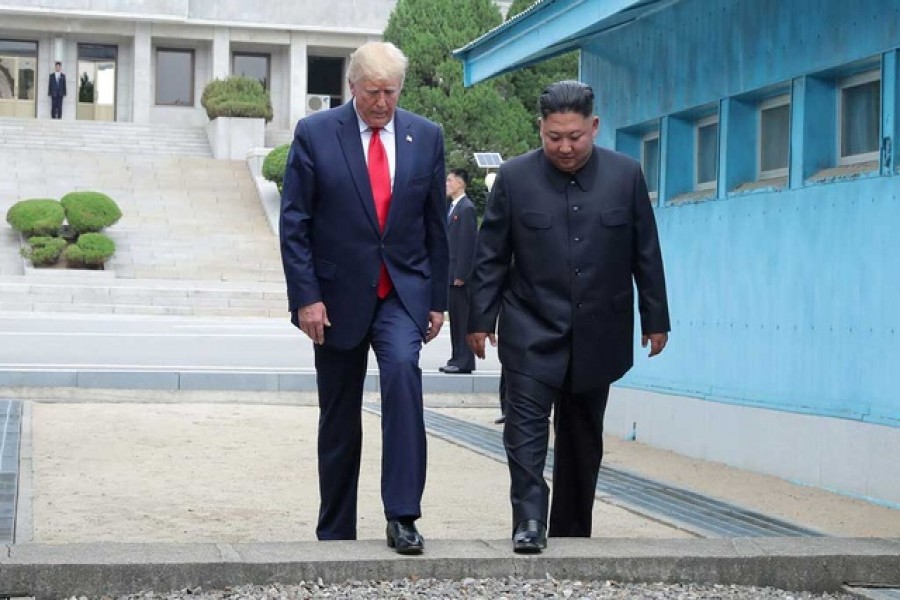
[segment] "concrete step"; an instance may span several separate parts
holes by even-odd
[[[204,127],[177,127],[124,123],[0,118],[0,145],[7,148],[58,150],[76,149],[83,152],[124,154],[137,153],[200,156],[210,156],[210,150]]]
[[[226,316],[285,317],[287,310],[286,292],[283,285],[273,282],[246,281],[237,283],[196,280],[140,280],[91,278],[92,272],[69,279],[71,272],[11,277],[0,277],[0,311],[21,312],[63,312],[67,313]]]

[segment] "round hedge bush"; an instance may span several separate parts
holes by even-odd
[[[117,222],[122,216],[121,210],[111,198],[99,192],[85,191],[66,194],[60,201],[65,212],[65,216],[71,229],[78,233],[97,232]]]
[[[201,102],[210,120],[220,117],[233,117],[264,118],[267,122],[272,120],[273,112],[269,94],[258,80],[246,77],[230,77],[224,80],[216,79],[207,84],[201,97]]]
[[[274,182],[277,186],[280,192],[283,186],[283,180],[290,148],[290,144],[283,144],[273,149],[266,157],[262,166],[262,174],[265,179]]]
[[[115,244],[113,240],[101,233],[84,233],[79,236],[77,242],[65,248],[64,257],[70,266],[85,266],[98,267],[103,265],[115,252]]]
[[[20,232],[27,237],[37,236],[56,235],[65,219],[65,211],[60,202],[52,199],[27,199],[15,203],[7,212],[6,219],[12,228]]]
[[[57,237],[43,236],[35,236],[28,239],[29,247],[22,248],[21,252],[24,257],[30,260],[34,266],[48,266],[56,263],[67,244],[65,240]]]

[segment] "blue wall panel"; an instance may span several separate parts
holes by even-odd
[[[791,189],[730,195],[720,193],[720,199],[657,209],[669,289],[673,326],[669,347],[661,357],[648,361],[638,348],[635,369],[621,382],[625,385],[742,404],[900,426],[900,400],[895,379],[900,370],[900,280],[900,177],[889,172],[828,183],[809,184],[796,170],[817,152],[836,134],[832,123],[793,124],[795,152],[806,146],[807,160],[792,156]],[[900,0],[685,0],[661,12],[588,42],[582,55],[582,77],[595,87],[602,122],[598,144],[614,148],[617,130],[733,97],[870,59],[880,65],[880,55],[900,46]],[[668,185],[685,174],[673,172],[669,156]],[[801,91],[816,85],[816,80],[798,79]],[[884,109],[893,114],[899,100]],[[893,126],[884,135],[894,136]]]
[[[794,78],[858,60],[874,57],[898,45],[900,37],[900,0],[684,0],[665,10],[587,42],[582,54],[582,78],[595,86],[604,121],[598,144],[613,147],[616,128],[649,120],[778,83],[788,82]]]
[[[669,347],[659,359],[637,358],[637,367],[624,379],[624,384],[731,402],[900,425],[900,403],[895,378],[900,366],[900,265],[900,200],[900,181],[895,177],[875,177],[857,181],[816,185],[773,193],[755,193],[689,205],[663,208],[656,211],[665,258],[673,329]]]

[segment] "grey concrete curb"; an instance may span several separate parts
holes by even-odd
[[[0,387],[52,387],[159,390],[173,391],[190,390],[259,391],[316,391],[316,375],[312,370],[288,372],[243,370],[239,369],[224,371],[213,370],[125,369],[0,369]],[[423,377],[423,388],[425,393],[497,393],[499,382],[499,373],[478,373],[458,375],[424,372]],[[370,370],[366,378],[365,391],[379,391],[377,372]]]
[[[37,599],[79,596],[121,595],[143,591],[160,592],[188,588],[220,589],[244,584],[295,583],[320,580],[327,583],[354,580],[389,580],[407,577],[453,579],[509,576],[635,582],[696,582],[763,586],[819,592],[837,592],[844,583],[900,584],[900,539],[818,538],[750,538],[667,540],[595,539],[554,540],[541,556],[514,556],[507,540],[429,541],[424,556],[404,558],[389,551],[382,541],[219,544],[93,544],[55,545],[27,544],[7,546],[7,555],[0,558],[0,596],[33,596]]]

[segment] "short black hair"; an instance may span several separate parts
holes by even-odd
[[[455,168],[449,170],[449,174],[453,175],[459,178],[463,182],[464,186],[468,187],[470,179],[468,173],[465,169],[461,168]]]
[[[592,88],[587,84],[573,80],[566,80],[550,84],[543,90],[539,98],[539,108],[542,118],[547,118],[550,114],[557,113],[571,112],[578,113],[585,117],[590,117],[593,113],[595,96]]]
[[[62,66],[62,65],[61,61],[56,61],[55,64],[55,66]]]

